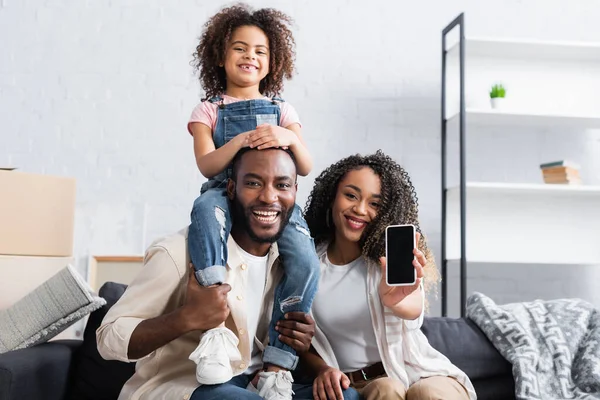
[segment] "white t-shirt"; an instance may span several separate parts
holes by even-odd
[[[262,349],[257,346],[255,338],[260,317],[261,317],[265,285],[267,276],[268,256],[260,257],[252,255],[243,250],[241,247],[237,246],[240,255],[247,265],[247,267],[244,271],[246,276],[243,278],[247,279],[246,308],[248,337],[252,338],[251,347],[251,354],[252,356],[250,364],[244,374],[250,374],[262,367]]]
[[[313,303],[312,309],[319,326],[330,342],[339,364],[340,370],[344,372],[352,372],[381,361],[369,309],[367,286],[367,266],[362,256],[347,265],[334,265],[329,261],[326,251],[321,260],[325,265],[320,278],[319,289]]]

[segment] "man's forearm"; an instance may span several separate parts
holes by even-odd
[[[321,358],[311,346],[310,350],[301,354],[300,357],[300,366],[303,372],[308,374],[313,377],[318,376],[321,369],[327,366],[326,362]]]
[[[189,330],[181,316],[180,309],[174,312],[150,319],[144,320],[136,327],[131,336],[128,347],[128,358],[134,360],[139,359],[183,335],[189,332]]]

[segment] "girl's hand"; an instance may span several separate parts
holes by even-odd
[[[329,366],[324,366],[319,373],[313,384],[313,398],[316,400],[343,400],[344,398],[342,390],[344,390],[348,388],[350,384],[350,380],[344,373],[337,369]]]
[[[412,251],[416,257],[412,263],[416,271],[417,278],[415,284],[410,286],[389,286],[386,282],[386,272],[387,266],[385,257],[381,257],[380,260],[382,271],[382,277],[379,286],[379,295],[383,305],[391,309],[419,288],[422,279],[424,275],[424,271],[423,266],[426,265],[427,261],[423,253],[417,247]],[[419,243],[420,233],[416,232],[416,243]]]
[[[244,132],[237,135],[232,139],[238,142],[237,144],[241,150],[241,148],[249,147],[250,145],[249,140],[250,134],[255,131],[247,131],[249,132]]]
[[[248,138],[249,147],[261,150],[269,148],[276,148],[280,147],[286,149],[297,143],[298,139],[297,135],[290,130],[277,126],[269,124],[261,124],[254,131],[250,131]]]

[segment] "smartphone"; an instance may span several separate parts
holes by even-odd
[[[414,225],[409,224],[405,225],[393,225],[386,227],[386,252],[387,266],[386,283],[391,286],[409,286],[416,284],[416,271],[412,262],[415,258],[413,251],[416,246],[416,233]]]

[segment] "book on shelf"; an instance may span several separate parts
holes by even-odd
[[[582,182],[580,178],[570,178],[566,179],[560,178],[544,178],[544,182],[547,184],[565,184],[578,185],[582,184]]]
[[[579,172],[579,167],[573,162],[566,160],[559,160],[561,161],[548,162],[540,165],[543,177],[545,183],[552,184],[581,184],[581,178]]]
[[[542,170],[555,167],[569,167],[575,169],[579,169],[580,167],[579,165],[569,160],[557,160],[559,161],[554,161],[540,164],[540,167]]]
[[[552,167],[550,168],[542,169],[543,175],[546,176],[579,176],[579,170],[571,167]]]

